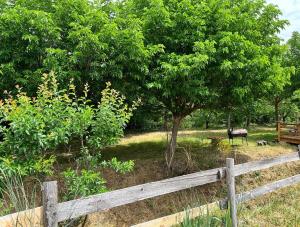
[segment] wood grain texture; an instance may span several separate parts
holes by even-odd
[[[58,215],[57,210],[58,194],[57,183],[56,181],[53,181],[49,182],[44,182],[43,185],[43,205],[44,211],[43,213],[44,227],[57,227],[58,225]]]
[[[227,209],[228,197],[219,201],[215,202],[188,210],[156,219],[143,223],[131,226],[132,227],[170,227],[181,223],[188,214],[190,218],[195,218],[202,215],[206,215],[207,211],[212,212],[219,208],[223,209]],[[300,174],[295,176],[291,177],[271,183],[261,187],[259,187],[253,190],[236,195],[236,204],[241,203],[275,191],[285,187],[291,186],[300,183]]]
[[[228,190],[228,194],[230,209],[231,218],[232,222],[232,227],[237,227],[238,223],[237,216],[237,207],[235,189],[235,176],[234,169],[235,171],[234,163],[234,159],[230,158],[227,158],[226,161],[226,181]]]
[[[277,157],[272,158],[263,160],[249,162],[237,165],[235,165],[235,176],[243,175],[244,174],[254,171],[266,169],[274,166],[284,164],[289,162],[298,161],[300,160],[300,152],[295,152]]]
[[[45,215],[55,222],[46,221],[50,223],[54,223],[54,225],[47,224],[50,226],[55,226],[55,223],[69,219],[78,217],[95,212],[107,210],[115,207],[166,194],[205,184],[216,182],[225,177],[226,173],[226,167],[223,167],[191,174],[135,186],[117,190],[84,198],[61,203],[57,204],[57,185],[55,193],[55,186],[48,187],[46,182],[44,186],[44,207],[46,208]],[[246,163],[234,166],[234,176],[238,176],[249,172],[264,169],[281,164],[299,160],[300,152],[295,152],[293,153],[274,158]],[[284,187],[298,183],[300,180],[300,176],[296,174],[296,176],[272,183],[241,194],[236,197],[236,203],[257,197]],[[0,218],[0,226],[11,227],[9,226],[14,226],[14,220],[20,220],[24,217],[28,219],[28,214],[35,210],[33,219],[35,223],[42,222],[43,214],[42,207],[34,209],[8,215]],[[223,208],[226,204],[226,198],[222,203]],[[52,196],[46,195],[50,193]]]
[[[279,143],[280,141],[294,144],[300,144],[300,124],[288,124],[280,122],[279,121],[277,126],[278,132],[278,139]],[[292,132],[290,130],[294,131],[294,133],[290,133]]]
[[[27,210],[15,213],[10,214],[5,216],[0,217],[0,226],[3,227],[10,227],[23,226],[27,226],[42,227],[43,225],[42,221],[43,211],[42,207],[38,207],[36,208]]]
[[[71,201],[65,202],[58,204],[58,221],[61,221],[82,216],[83,215],[106,210],[123,205],[129,204],[135,202],[150,198],[186,189],[219,181],[220,171],[225,172],[225,168],[217,168],[215,169],[209,170],[191,174],[149,183],[144,184],[118,190]]]
[[[298,175],[297,175],[284,179],[265,185],[254,189],[250,191],[242,193],[238,195],[237,196],[237,203],[246,202],[244,201],[250,200],[263,195],[273,192],[280,189],[300,183],[300,174]]]

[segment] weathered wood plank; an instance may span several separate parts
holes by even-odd
[[[143,223],[132,226],[133,227],[150,227],[154,226],[161,227],[167,227],[179,224],[183,221],[185,217],[189,214],[190,218],[195,218],[202,215],[205,215],[207,211],[212,212],[218,208],[225,209],[228,202],[228,198],[202,206],[191,209],[187,212],[185,211],[170,215]],[[241,203],[258,197],[266,194],[271,193],[277,190],[300,183],[300,174],[298,175],[281,180],[259,187],[250,191],[239,194],[236,195],[236,202]]]
[[[44,227],[57,227],[58,225],[58,218],[57,208],[58,196],[57,181],[52,181],[50,182],[44,182],[43,185],[43,210],[44,212],[43,213]]]
[[[213,212],[219,208],[219,202],[215,202],[201,206],[189,209],[185,211],[179,212],[175,214],[170,215],[156,219],[146,222],[131,226],[132,227],[170,227],[179,224],[183,222],[185,218],[189,217],[189,218],[193,219],[200,216],[204,216],[207,215],[207,212]]]
[[[58,204],[58,221],[61,221],[82,216],[83,215],[106,210],[123,205],[129,204],[135,202],[146,199],[186,189],[219,181],[220,172],[225,172],[225,168],[217,168],[215,169],[209,170],[191,174],[177,177],[155,182],[148,183],[127,188],[117,190],[110,192],[105,193],[71,201],[65,202]]]
[[[15,213],[10,214],[5,216],[0,217],[0,226],[3,227],[10,227],[23,226],[27,226],[42,227],[43,225],[42,216],[43,211],[42,207],[38,207],[36,208],[27,210]]]
[[[237,201],[237,203],[245,202],[245,201],[253,199],[259,196],[261,196],[275,191],[280,189],[300,183],[300,174],[294,176],[268,184],[254,189],[250,191],[239,194],[236,199]]]
[[[263,160],[249,162],[237,165],[235,165],[235,176],[243,175],[244,174],[254,171],[266,169],[277,165],[284,164],[289,162],[298,161],[300,160],[300,152],[294,152],[289,154],[281,156]]]
[[[235,189],[235,176],[234,169],[235,171],[234,164],[234,159],[230,158],[227,158],[226,161],[226,180],[228,191],[228,195],[230,206],[230,211],[232,223],[232,227],[236,227],[238,226],[237,213],[237,207]]]
[[[99,211],[107,210],[111,208],[131,203],[149,198],[174,192],[193,187],[215,182],[224,177],[226,168],[224,167],[191,174],[164,180],[131,187],[85,198],[57,204],[57,220],[60,221],[81,216],[87,214]],[[299,160],[300,150],[297,152],[282,156],[265,160],[241,164],[234,167],[236,172],[235,176],[247,173],[251,171],[259,170],[285,163]],[[291,178],[270,184],[249,192],[243,193],[244,197],[249,199],[257,195],[257,196],[265,194],[263,188],[271,186],[275,184],[275,189],[271,189],[271,192],[278,189],[283,182],[289,182],[288,187],[295,179],[295,182],[299,182],[299,177],[298,175]],[[12,218],[20,217],[25,213],[31,212],[31,210],[9,215],[0,218],[0,226],[11,226],[6,223],[11,222]],[[41,207],[37,208],[38,212],[35,218],[38,220],[42,220]]]

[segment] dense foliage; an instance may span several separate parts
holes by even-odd
[[[173,121],[172,136],[166,154],[167,165],[171,168],[175,150],[177,133],[182,119],[197,109],[208,109],[217,108],[230,111],[247,103],[251,104],[256,99],[261,98],[273,92],[281,92],[288,82],[294,68],[286,67],[283,63],[285,47],[280,45],[280,40],[276,34],[286,25],[287,21],[279,19],[280,10],[273,5],[269,5],[260,0],[251,1],[247,0],[237,1],[216,0],[202,1],[185,0],[179,1],[166,0],[148,1],[132,0],[127,3],[128,8],[123,11],[133,13],[143,21],[142,27],[146,44],[161,48],[149,68],[150,73],[146,80],[148,87],[159,101],[172,113]]]
[[[94,107],[90,104],[87,98],[88,89],[87,86],[82,97],[77,97],[75,93],[75,88],[73,84],[70,85],[68,90],[59,90],[54,74],[44,75],[43,84],[39,86],[37,97],[30,97],[20,90],[16,98],[9,96],[2,102],[0,106],[2,121],[10,122],[9,127],[2,126],[1,130],[4,136],[4,140],[1,144],[1,150],[2,154],[16,156],[19,161],[26,160],[30,160],[34,157],[45,155],[50,151],[56,149],[58,145],[64,144],[68,144],[71,140],[76,138],[81,140],[82,148],[86,146],[96,148],[102,148],[106,146],[114,144],[122,137],[124,128],[130,117],[135,106],[129,108],[124,102],[124,97],[120,96],[118,92],[109,88],[109,83],[106,89],[102,91],[102,98],[98,105]]]
[[[38,85],[41,81],[40,74],[54,70],[57,74],[58,81],[66,87],[70,78],[75,78],[75,83],[81,88],[89,81],[93,100],[99,98],[98,90],[100,82],[112,81],[116,83],[123,81],[120,87],[128,87],[139,75],[147,73],[147,60],[151,53],[144,45],[140,21],[129,15],[125,17],[117,17],[115,5],[109,2],[81,0],[67,0],[45,1],[32,0],[26,1],[18,0],[4,2],[0,8],[0,74],[0,90],[13,91],[15,84],[20,84],[29,95],[35,94]]]
[[[81,140],[80,154],[73,154],[76,159],[76,170],[69,169],[63,172],[62,176],[65,180],[66,192],[65,199],[69,199],[107,191],[106,183],[98,169],[105,168],[112,168],[117,172],[123,174],[133,170],[134,165],[133,161],[122,162],[114,158],[108,161],[102,161],[101,155],[97,149],[115,144],[123,135],[124,128],[128,122],[137,103],[130,107],[124,102],[125,98],[119,94],[116,90],[110,88],[110,83],[102,92],[102,97],[97,106],[93,106],[87,98],[88,94],[88,85],[83,92],[84,96],[77,96],[75,92],[75,87],[71,81],[68,89],[59,89],[59,85],[53,72],[48,75],[46,73],[42,78],[43,83],[39,86],[36,97],[30,97],[19,88],[18,94],[14,97],[10,95],[0,103],[0,107],[1,121],[9,124],[1,124],[1,132],[3,140],[0,144],[0,150],[1,154],[0,165],[1,170],[5,175],[10,176],[19,175],[23,176],[30,175],[51,175],[53,172],[53,165],[56,160],[57,148],[62,145],[69,146],[72,153],[71,144],[72,140]],[[0,174],[0,187],[1,181],[2,174]]]
[[[288,44],[283,46],[278,34],[289,22],[280,18],[281,12],[277,7],[262,0],[132,0],[119,1],[57,0],[52,1],[24,0],[0,1],[0,98],[18,95],[17,105],[23,106],[11,111],[23,111],[23,119],[16,120],[13,115],[7,117],[17,122],[13,134],[5,132],[10,139],[2,143],[9,152],[15,149],[26,158],[33,153],[46,153],[58,144],[66,143],[76,137],[81,140],[83,146],[102,147],[115,143],[122,134],[124,127],[108,127],[112,125],[121,125],[123,119],[119,119],[111,107],[96,106],[101,96],[99,89],[104,89],[106,82],[110,81],[112,87],[124,93],[130,102],[141,96],[143,105],[128,123],[131,129],[168,129],[168,123],[172,121],[172,135],[166,154],[167,165],[171,168],[176,146],[177,131],[181,127],[196,127],[203,125],[210,128],[210,121],[221,126],[227,117],[235,124],[249,126],[251,122],[262,123],[269,123],[280,120],[297,120],[299,109],[299,33],[295,32]],[[73,82],[78,88],[76,94],[83,98],[77,105],[77,110],[68,107],[74,103],[65,104],[54,99],[52,104],[44,107],[44,111],[37,111],[31,107],[40,105],[30,97],[41,97],[38,85],[43,81],[41,74],[55,71],[57,81],[63,90],[68,91],[70,78],[74,78]],[[57,115],[61,121],[55,118],[45,122],[45,117]],[[24,147],[29,142],[33,149],[28,153]],[[89,84],[89,94],[85,94],[85,83]],[[198,122],[187,121],[198,115]],[[202,110],[200,115],[192,114],[198,109]],[[28,134],[36,136],[34,140],[28,138]],[[31,141],[22,142],[22,136]],[[18,90],[21,86],[25,96]],[[30,113],[37,117],[29,119]],[[107,103],[115,101],[107,99]]]

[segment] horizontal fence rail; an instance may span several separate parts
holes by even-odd
[[[290,154],[284,155],[277,157],[272,158],[263,160],[249,162],[237,165],[235,165],[234,172],[235,172],[235,176],[239,176],[245,174],[255,171],[266,169],[270,168],[274,166],[283,164],[291,162],[298,161],[300,158],[300,151],[298,152],[294,152]]]
[[[299,151],[277,157],[264,160],[256,161],[235,165],[233,159],[227,159],[227,167],[223,167],[181,176],[135,186],[104,193],[83,198],[60,203],[57,203],[57,182],[45,182],[43,185],[43,212],[38,212],[38,216],[47,227],[56,227],[59,222],[75,218],[97,212],[108,210],[112,208],[155,197],[190,188],[220,181],[227,176],[227,185],[229,193],[228,195],[230,207],[232,211],[232,219],[235,219],[233,226],[237,226],[236,211],[236,205],[247,200],[255,198],[285,187],[300,183],[300,175],[298,175],[274,182],[237,195],[235,193],[235,182],[234,178],[241,175],[255,171],[266,169],[274,166],[300,160],[300,145]],[[228,198],[219,201],[220,207],[225,208],[228,204]],[[0,227],[3,219],[7,221],[8,216],[0,217]],[[17,214],[11,214],[13,217]]]
[[[256,188],[250,191],[242,193],[236,196],[236,199],[237,203],[241,203],[249,200],[254,199],[257,197],[273,192],[280,189],[300,183],[300,174],[293,176],[288,178],[273,182],[274,183],[267,184],[263,186],[259,187]]]
[[[135,202],[178,191],[219,181],[221,177],[225,175],[225,168],[218,168],[214,169],[200,172],[177,177],[155,182],[153,182],[135,186],[117,190],[97,195],[75,200],[64,202],[58,204],[58,221],[62,221],[68,219],[79,217],[88,214],[92,213],[106,210],[123,205],[129,204]]]
[[[182,222],[187,218],[196,218],[202,215],[206,215],[208,212],[211,213],[219,208],[223,210],[228,208],[228,197],[223,199],[209,204],[203,205],[199,207],[190,208],[189,210],[170,215],[149,221],[147,222],[134,225],[131,227],[144,227],[165,226],[172,226]],[[300,174],[292,177],[274,182],[257,188],[250,191],[241,193],[236,195],[236,200],[237,204],[256,198],[280,189],[300,183]]]

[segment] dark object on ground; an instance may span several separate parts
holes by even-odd
[[[239,129],[233,130],[233,128],[229,128],[231,129],[228,129],[228,133],[229,143],[231,139],[233,145],[233,139],[236,137],[241,137],[243,142],[244,142],[244,137],[246,140],[247,146],[248,144],[248,139],[247,141],[248,131],[245,129]]]
[[[264,140],[261,140],[257,141],[257,143],[258,146],[263,146],[268,145],[268,142]]]

